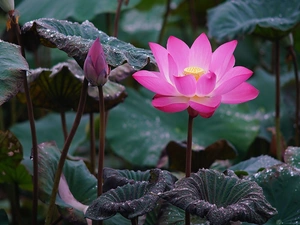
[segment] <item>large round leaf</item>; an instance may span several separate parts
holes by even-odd
[[[93,24],[88,21],[83,22],[82,24],[59,20],[45,18],[27,22],[22,28],[23,32],[33,32],[39,36],[42,44],[49,47],[55,47],[66,52],[69,56],[74,58],[82,68],[89,49],[96,38],[99,37],[106,56],[106,60],[109,65],[113,67],[116,67],[126,62],[128,62],[134,69],[138,70],[146,66],[148,63],[155,64],[152,53],[148,50],[137,48],[130,44],[109,36],[103,32],[98,30]]]
[[[32,190],[32,179],[30,175],[24,166],[20,163],[23,158],[23,150],[21,144],[14,134],[9,131],[4,132],[0,130],[0,183],[18,184],[19,187],[26,190]]]
[[[276,126],[275,125],[275,77],[265,71],[261,69],[257,69],[254,74],[254,75],[249,81],[252,85],[256,87],[260,92],[257,98],[249,102],[248,104],[251,110],[251,112],[256,118],[260,120],[260,131],[259,136],[271,142],[272,135],[268,128]],[[292,116],[294,116],[290,114],[291,109],[286,106],[286,101],[284,100],[284,96],[281,96],[281,102],[280,100],[281,110],[281,115],[280,124],[281,130],[285,139],[288,140],[294,136],[294,132]],[[281,78],[282,86],[289,80],[291,74],[282,74]]]
[[[162,193],[160,196],[171,203],[189,213],[197,215],[201,217],[205,217],[209,220],[211,225],[223,225],[227,224],[231,221],[244,221],[262,224],[266,222],[271,217],[277,213],[275,209],[266,201],[261,188],[254,182],[240,179],[233,175],[231,176],[226,176],[218,171],[202,169],[196,173],[192,173],[190,177],[184,178],[175,183],[175,188],[167,192]]]
[[[97,194],[97,181],[95,177],[90,173],[85,165],[82,161],[74,161],[66,160],[65,165],[63,170],[63,174],[65,178],[68,186],[65,186],[64,189],[68,188],[76,200],[81,203],[85,205],[89,204],[96,198]],[[60,152],[58,148],[54,142],[45,142],[38,145],[39,157],[38,163],[39,185],[40,190],[39,193],[39,198],[44,202],[48,203],[52,192],[53,182],[55,174],[60,156]],[[56,203],[60,208],[63,217],[71,221],[77,221],[78,224],[85,224],[85,219],[82,211],[75,209],[73,205],[69,203],[72,199],[64,198],[62,194],[58,194],[56,198]]]
[[[49,69],[39,68],[31,71],[28,77],[28,81],[30,85],[30,91],[32,102],[34,106],[52,110],[59,112],[71,110],[76,111],[78,107],[84,75],[83,71],[74,60],[68,62],[60,63]],[[125,87],[121,85],[108,80],[106,84],[103,87],[105,105],[105,109],[108,110],[124,100],[126,96]],[[95,112],[99,112],[99,103],[97,99],[99,98],[98,89],[91,86],[89,86],[84,113]],[[24,93],[21,93],[17,96],[22,103],[26,103],[26,98]]]
[[[117,213],[119,213],[128,219],[132,219],[145,214],[153,210],[159,198],[158,194],[164,191],[166,186],[166,181],[164,173],[159,169],[154,169],[150,171],[150,177],[149,182],[147,181],[136,182],[132,184],[129,183],[110,190],[106,192],[97,198],[89,207],[86,212],[86,217],[95,220],[104,220],[109,218],[113,216]]]
[[[209,36],[214,37],[217,41],[222,42],[242,37],[248,34],[253,33],[264,37],[268,39],[278,39],[283,37],[292,31],[300,22],[300,16],[299,12],[300,8],[300,1],[296,0],[245,0],[241,1],[227,1],[208,11],[208,20]]]
[[[55,113],[51,113],[35,122],[36,127],[38,143],[55,140],[59,148],[63,148],[64,140],[62,129],[61,120],[60,114]],[[33,169],[29,166],[32,164],[30,159],[32,146],[30,129],[29,120],[21,123],[15,124],[11,129],[11,130],[19,140],[23,147],[24,155],[24,159],[26,166],[31,170]],[[88,122],[88,116],[83,116],[83,117],[74,138],[69,150],[69,154],[73,155],[75,150],[82,141],[84,141],[85,135],[85,127]],[[66,119],[67,127],[71,128],[75,117],[75,113],[68,112],[70,113],[66,113]]]
[[[0,40],[0,97],[0,106],[18,93],[19,90],[22,86],[24,73],[29,69],[28,65],[26,61],[22,55],[19,47],[15,45]]]
[[[287,225],[292,225],[297,224],[300,220],[300,213],[299,209],[300,199],[300,172],[295,168],[286,164],[280,164],[268,168],[258,173],[252,175],[249,179],[259,184],[263,189],[264,195],[271,205],[277,209],[278,214],[269,220],[265,225],[272,225],[276,224]]]
[[[192,163],[191,172],[197,172],[201,168],[209,168],[213,164],[215,160],[223,160],[236,158],[237,154],[234,148],[228,141],[224,140],[219,140],[205,148],[196,145],[192,146]],[[186,152],[187,147],[186,142],[183,143],[172,141],[166,146],[166,151],[168,155],[169,167],[170,170],[180,171],[185,172],[185,168]]]
[[[230,167],[230,170],[237,171],[244,171],[248,173],[249,174],[253,174],[257,172],[261,169],[273,166],[274,165],[279,164],[282,162],[271,157],[266,155],[261,155],[263,156],[255,157],[251,158],[245,161],[243,161],[235,165]]]
[[[188,116],[187,112],[176,113],[174,114],[164,113],[156,109],[151,105],[150,100],[154,95],[144,89],[141,93],[128,88],[128,97],[124,104],[118,106],[110,112],[107,133],[107,138],[114,152],[125,159],[132,164],[140,166],[156,166],[161,153],[165,146],[172,140],[180,141],[186,140]],[[220,139],[225,139],[231,142],[236,148],[240,157],[244,157],[245,153],[257,134],[259,127],[258,120],[251,116],[247,113],[248,109],[247,104],[242,104],[238,105],[222,105],[210,119],[206,119],[198,117],[194,119],[193,138],[194,143],[205,147],[215,142]]]
[[[90,20],[94,18],[98,15],[102,13],[115,13],[118,5],[118,1],[104,0],[99,1],[97,0],[90,0],[84,3],[80,0],[71,0],[57,1],[45,0],[42,2],[38,0],[28,0],[25,2],[23,1],[17,8],[21,15],[20,20],[23,23],[31,20],[46,17],[60,19],[66,19],[71,18],[77,21],[81,21]],[[122,9],[128,9],[133,7],[142,0],[130,0],[128,4],[122,6]]]

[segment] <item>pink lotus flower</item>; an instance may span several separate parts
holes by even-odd
[[[136,72],[133,76],[139,83],[156,94],[152,101],[153,106],[161,111],[173,113],[188,109],[189,115],[194,116],[199,115],[206,118],[211,117],[221,103],[232,104],[242,103],[253,99],[258,96],[258,90],[251,85],[245,82],[253,73],[251,70],[241,66],[234,67],[235,61],[233,53],[237,45],[237,41],[231,41],[219,46],[213,53],[207,37],[203,32],[194,42],[190,49],[182,40],[172,36],[168,39],[166,49],[158,44],[154,43],[149,44],[158,65],[159,72],[156,72],[143,70]]]
[[[91,85],[96,86],[104,85],[106,83],[109,71],[109,68],[107,63],[106,62],[104,52],[99,39],[98,37],[94,42],[90,48],[87,56],[84,63],[84,71],[86,79],[89,81]]]

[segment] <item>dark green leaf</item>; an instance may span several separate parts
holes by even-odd
[[[103,171],[103,181],[104,179],[103,186],[103,191],[105,192],[111,189],[117,188],[118,186],[122,186],[129,183],[130,184],[134,184],[135,182],[144,181],[148,181],[150,178],[151,172],[150,170],[144,171],[122,170],[118,170],[106,167]],[[171,189],[177,179],[177,178],[168,171],[163,170],[162,172],[165,178],[167,185],[167,189]]]
[[[201,146],[192,145],[192,172],[197,172],[201,168],[209,168],[215,160],[219,160],[232,159],[236,157],[236,152],[234,148],[228,141],[224,140],[219,140],[214,143],[204,148]],[[173,141],[167,144],[166,150],[168,155],[169,161],[169,169],[174,170],[185,172],[185,163],[186,151],[187,147],[185,141],[184,143],[180,143]]]
[[[31,72],[28,78],[30,85],[30,92],[32,100],[34,106],[52,110],[59,112],[70,110],[77,111],[79,101],[80,97],[82,84],[84,76],[84,72],[83,71],[74,60],[58,64],[50,69],[43,69],[41,68],[29,71]],[[125,87],[119,84],[108,81],[103,87],[105,99],[105,109],[108,110],[124,100],[126,96]],[[89,94],[86,100],[86,106],[84,111],[85,113],[94,112],[99,112],[98,89],[93,87],[89,86],[88,92]],[[26,98],[24,93],[21,93],[17,96],[22,103],[26,103]]]
[[[17,46],[0,40],[0,53],[1,51],[0,58],[0,105],[1,105],[17,94],[20,88],[22,87],[23,81],[24,72],[28,70],[28,65],[26,61],[21,54],[20,48]]]
[[[156,109],[152,106],[150,100],[154,95],[142,88],[142,94],[128,88],[128,97],[124,104],[118,105],[115,109],[110,112],[107,134],[107,138],[114,152],[132,164],[140,166],[156,166],[162,151],[171,140],[186,140],[188,114],[185,112],[171,114],[162,112]],[[206,147],[220,139],[225,139],[231,143],[237,150],[240,157],[244,157],[245,153],[257,134],[259,127],[258,121],[255,117],[248,114],[248,108],[247,104],[242,104],[238,105],[221,105],[214,115],[210,119],[206,119],[198,117],[194,119],[193,142],[198,145]]]
[[[89,172],[85,165],[82,161],[74,161],[66,160],[63,172],[68,186],[64,186],[62,190],[66,190],[68,188],[81,207],[90,204],[92,200],[96,198],[97,182],[96,178]],[[51,195],[53,185],[53,181],[60,155],[60,151],[54,142],[46,142],[38,145],[39,157],[38,164],[39,162],[39,171],[38,169],[39,177],[39,198],[44,202],[48,203]],[[86,222],[83,212],[70,203],[68,198],[64,198],[62,192],[61,194],[59,189],[59,193],[56,199],[56,203],[59,207],[60,212],[64,218],[70,222],[76,221],[78,225],[79,224],[85,224]]]
[[[281,163],[281,161],[275,159],[269,156],[263,155],[265,156],[261,156],[249,159],[245,161],[243,161],[229,168],[232,170],[235,171],[245,171],[250,175],[255,173],[262,168],[266,168]]]
[[[171,204],[164,204],[162,207],[161,212],[162,212],[158,219],[158,223],[156,224],[165,225],[171,225],[169,224],[176,225],[185,225],[185,211]],[[197,216],[191,215],[191,225],[210,225],[210,223],[204,218],[199,217]],[[153,224],[148,224],[151,225],[156,225],[155,223]]]
[[[300,148],[298,147],[290,147],[292,146],[288,147],[285,151],[284,156],[284,160],[286,163],[291,165],[297,168],[298,169],[300,169]]]
[[[35,125],[36,127],[38,142],[39,143],[51,140],[55,140],[59,148],[62,148],[64,143],[64,139],[62,131],[61,119],[60,114],[52,113],[36,121]],[[19,140],[23,147],[24,159],[23,164],[25,164],[27,169],[32,170],[32,162],[29,158],[31,154],[32,145],[31,138],[30,126],[28,121],[23,122],[14,125],[11,130]],[[85,138],[85,127],[88,122],[88,116],[83,116],[73,141],[70,147],[69,152],[70,155],[73,155],[78,146]],[[67,127],[70,129],[74,121],[75,114],[70,112],[66,113]]]
[[[275,118],[274,116],[275,114],[275,77],[261,69],[257,69],[254,74],[254,76],[248,81],[257,88],[260,92],[257,98],[249,102],[248,104],[252,113],[251,114],[260,120],[260,131],[259,136],[269,141],[270,142],[272,137],[272,133],[267,129],[275,126],[274,122]],[[281,117],[280,124],[281,130],[285,139],[288,140],[292,137],[294,137],[294,133],[293,122],[290,117],[290,111],[289,107],[281,107]],[[291,75],[289,74],[281,74],[281,81],[283,85],[284,85]],[[286,101],[284,99],[281,95],[281,105],[285,105]]]
[[[130,44],[109,36],[103,32],[98,30],[93,24],[88,21],[86,21],[81,24],[58,20],[46,18],[28,22],[23,26],[23,32],[36,32],[44,45],[50,47],[55,47],[66,52],[69,56],[74,58],[82,68],[84,63],[87,53],[94,40],[99,37],[106,56],[106,60],[109,65],[113,67],[117,67],[126,62],[130,64],[132,68],[138,70],[146,66],[148,63],[155,64],[152,54],[149,50],[139,49]]]
[[[135,218],[153,210],[159,198],[158,194],[164,191],[166,184],[165,178],[163,172],[158,169],[154,169],[150,171],[150,177],[149,181],[136,182],[133,184],[127,184],[108,191],[103,194],[94,201],[89,207],[86,212],[86,217],[95,220],[104,220],[109,218],[113,216],[117,213],[119,213],[125,217],[130,219]]]
[[[103,186],[103,191],[105,192],[111,189],[114,189],[118,187],[118,186],[122,186],[129,183],[129,184],[133,184],[137,181],[148,181],[150,177],[150,170],[144,171],[121,170],[116,170],[111,168],[104,168],[103,171],[103,181],[104,179]]]
[[[0,209],[0,225],[9,225],[9,222],[8,217],[4,209]]]
[[[23,158],[23,152],[22,147],[19,141],[14,134],[9,131],[4,132],[0,130],[0,183],[18,184],[19,187],[25,190],[32,190],[32,179],[30,175],[24,166],[20,163]]]
[[[222,42],[239,38],[252,33],[259,35],[272,40],[282,38],[291,32],[300,22],[300,16],[299,12],[300,8],[300,2],[297,0],[282,1],[282,0],[246,0],[242,1],[227,1],[208,11],[208,21],[209,35],[215,38],[218,42]]]
[[[263,188],[264,195],[271,205],[277,209],[278,214],[269,220],[265,225],[272,225],[276,224],[287,225],[292,225],[297,224],[300,220],[300,213],[299,209],[300,199],[300,174],[298,169],[289,165],[285,164],[280,164],[267,168],[264,170],[249,177],[250,180],[254,181]]]
[[[261,224],[265,223],[270,217],[274,216],[277,212],[266,200],[260,187],[254,182],[240,179],[233,175],[227,176],[217,171],[204,169],[200,169],[197,173],[193,173],[190,177],[181,179],[175,184],[175,188],[170,191],[162,193],[160,196],[176,206],[192,214],[207,218],[211,225],[224,225],[232,221],[243,221]],[[234,174],[233,172],[229,174]]]
[[[120,214],[118,212],[115,216],[104,221],[103,222],[104,225],[121,225],[119,224],[126,225],[130,225],[132,224],[130,220],[128,219],[127,219]]]
[[[21,161],[23,157],[23,151],[22,146],[19,141],[14,134],[9,131],[0,131],[0,158],[1,164],[5,164],[13,168],[18,165]]]
[[[46,0],[42,2],[38,0],[28,0],[25,2],[23,1],[17,8],[21,15],[20,20],[23,23],[31,20],[46,17],[60,19],[67,19],[72,18],[73,20],[80,21],[90,20],[94,18],[99,14],[104,13],[115,13],[118,5],[118,1],[102,0],[101,1],[95,0],[90,0],[84,3],[84,8],[81,0],[72,0],[56,1]],[[130,0],[128,4],[123,4],[121,9],[123,10],[131,8],[142,0]]]

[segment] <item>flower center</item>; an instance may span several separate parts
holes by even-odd
[[[205,72],[202,68],[198,67],[186,67],[184,70],[183,74],[186,75],[193,75],[196,79],[197,81],[201,76],[201,75],[205,74]]]

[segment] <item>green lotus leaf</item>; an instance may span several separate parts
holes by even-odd
[[[114,153],[136,166],[156,166],[163,150],[170,141],[175,140],[182,140],[186,139],[188,115],[186,111],[171,114],[162,112],[154,108],[151,104],[153,93],[142,88],[139,93],[135,90],[127,88],[128,97],[124,103],[119,105],[110,112],[109,121],[107,125],[107,138]],[[225,139],[231,143],[238,151],[239,157],[243,158],[254,139],[257,135],[259,130],[259,123],[255,115],[249,115],[249,108],[248,103],[236,105],[228,105],[222,104],[216,111],[213,117],[209,119],[198,117],[194,119],[193,142],[198,145],[205,147],[221,139]]]
[[[83,161],[76,161],[66,160],[65,165],[63,171],[63,175],[65,179],[68,186],[64,186],[64,190],[69,189],[71,193],[74,197],[74,201],[77,201],[81,205],[87,205],[91,203],[93,199],[95,199],[97,195],[97,181],[95,177],[89,172]],[[49,202],[52,190],[54,177],[57,167],[60,155],[60,151],[54,142],[45,142],[38,145],[38,159],[39,191],[39,199],[47,204]],[[65,220],[74,223],[76,220],[76,224],[86,224],[86,220],[82,211],[76,208],[70,203],[68,198],[64,198],[61,193],[56,196],[56,204],[62,216]]]
[[[285,150],[284,157],[284,161],[289,164],[296,167],[298,169],[300,169],[300,147],[294,147],[290,146]]]
[[[17,184],[21,188],[25,190],[32,191],[32,179],[29,173],[24,166],[20,163],[23,158],[23,149],[21,144],[14,134],[9,131],[0,131],[0,183]]]
[[[137,182],[143,181],[147,181],[150,179],[151,175],[151,170],[142,171],[124,170],[118,170],[107,167],[103,169],[103,191],[105,192],[111,189],[114,189],[118,187],[118,186],[122,186],[126,184],[133,184]],[[167,185],[167,189],[171,189],[177,178],[168,171],[163,170],[162,172],[165,177],[165,178]]]
[[[118,187],[118,186],[122,186],[129,183],[129,184],[133,184],[138,181],[148,181],[150,177],[150,170],[144,171],[121,170],[116,170],[111,168],[104,168],[103,171],[103,178],[104,182],[103,183],[103,192],[105,192],[111,189],[114,189]]]
[[[243,161],[235,165],[230,167],[230,170],[237,171],[245,171],[250,175],[255,173],[259,170],[263,168],[266,168],[281,163],[281,161],[277,160],[272,157],[265,155],[264,155],[257,157],[253,157],[245,161]]]
[[[29,69],[27,61],[24,58],[21,53],[20,47],[0,40],[0,53],[1,51],[0,58],[0,106],[18,93],[23,84],[24,71],[26,71]]]
[[[284,163],[277,165],[275,165],[253,175],[248,178],[249,180],[254,181],[260,186],[262,187],[266,199],[270,202],[272,206],[276,208],[278,212],[278,214],[271,218],[265,225],[275,225],[273,224],[290,225],[297,224],[300,219],[299,203],[300,205],[300,174],[299,170],[294,167]]]
[[[42,3],[38,0],[28,0],[25,2],[21,2],[17,7],[18,12],[19,10],[21,16],[19,21],[22,23],[35,19],[43,17],[47,17],[59,19],[71,19],[77,21],[82,21],[94,19],[98,15],[104,13],[115,13],[118,3],[117,1],[103,0],[100,1],[96,0],[89,0],[88,2],[84,2],[84,8],[81,0],[70,0],[58,1],[44,0]],[[142,0],[130,0],[127,4],[123,4],[121,9],[122,11],[133,7],[138,4]]]
[[[0,225],[8,225],[9,223],[8,217],[7,214],[4,209],[0,209]]]
[[[82,24],[69,22],[69,21],[44,18],[25,23],[22,29],[24,33],[33,32],[38,35],[43,45],[50,47],[55,47],[66,52],[69,56],[74,58],[82,68],[89,49],[96,38],[99,37],[106,56],[106,60],[109,65],[113,67],[117,67],[127,62],[133,69],[138,70],[144,67],[148,64],[155,64],[151,51],[137,48],[130,44],[109,36],[103,32],[98,30],[93,24],[88,21],[83,22]]]
[[[234,175],[226,176],[224,174],[214,170],[201,169],[197,173],[193,173],[190,177],[182,179],[175,183],[175,187],[173,190],[160,194],[161,197],[177,207],[181,208],[190,213],[201,217],[205,217],[209,221],[211,225],[224,225],[232,221],[243,221],[261,224],[265,223],[268,219],[276,214],[276,210],[268,203],[263,194],[262,188],[254,182],[246,180],[241,180]]]
[[[163,172],[159,169],[152,169],[150,172],[150,177],[149,181],[136,182],[133,184],[127,184],[108,191],[103,194],[95,200],[93,202],[89,207],[86,212],[85,216],[93,220],[104,220],[109,218],[113,216],[117,213],[119,213],[128,219],[132,219],[145,214],[150,211],[154,209],[159,198],[158,194],[164,191],[166,186],[165,178]]]
[[[78,107],[84,75],[83,71],[73,59],[56,65],[50,69],[39,68],[30,71],[28,78],[28,83],[30,83],[30,92],[32,100],[34,106],[61,112],[72,110],[76,111]],[[124,101],[124,100],[127,95],[125,91],[125,87],[119,84],[108,81],[103,87],[104,94],[105,108],[107,110],[111,109],[119,103]],[[98,89],[89,86],[87,99],[86,100],[85,113],[95,112],[99,112],[98,93]],[[21,93],[17,96],[22,103],[26,103],[26,98],[24,93]]]
[[[214,37],[218,42],[222,42],[234,39],[237,39],[251,33],[258,35],[271,40],[283,38],[299,25],[300,21],[300,16],[299,12],[300,8],[300,2],[297,0],[281,1],[283,0],[245,0],[243,1],[227,1],[208,11],[208,20],[209,36]]]
[[[185,211],[182,209],[175,206],[171,204],[167,203],[168,204],[163,204],[161,208],[161,212],[158,218],[157,219],[158,222],[154,224],[167,225],[171,224],[176,225],[185,225]],[[190,215],[190,225],[210,225],[209,221],[208,221],[204,218],[199,217],[194,215]],[[153,225],[153,224],[149,224],[149,225]]]
[[[192,172],[197,172],[201,168],[208,168],[212,165],[215,160],[220,160],[231,159],[235,158],[237,154],[235,149],[228,141],[224,140],[219,140],[214,143],[204,148],[196,145],[192,146],[193,149],[192,154]],[[180,143],[173,141],[168,143],[166,149],[169,160],[169,169],[174,170],[185,172],[185,163],[186,151],[187,147],[185,141],[184,143]]]

